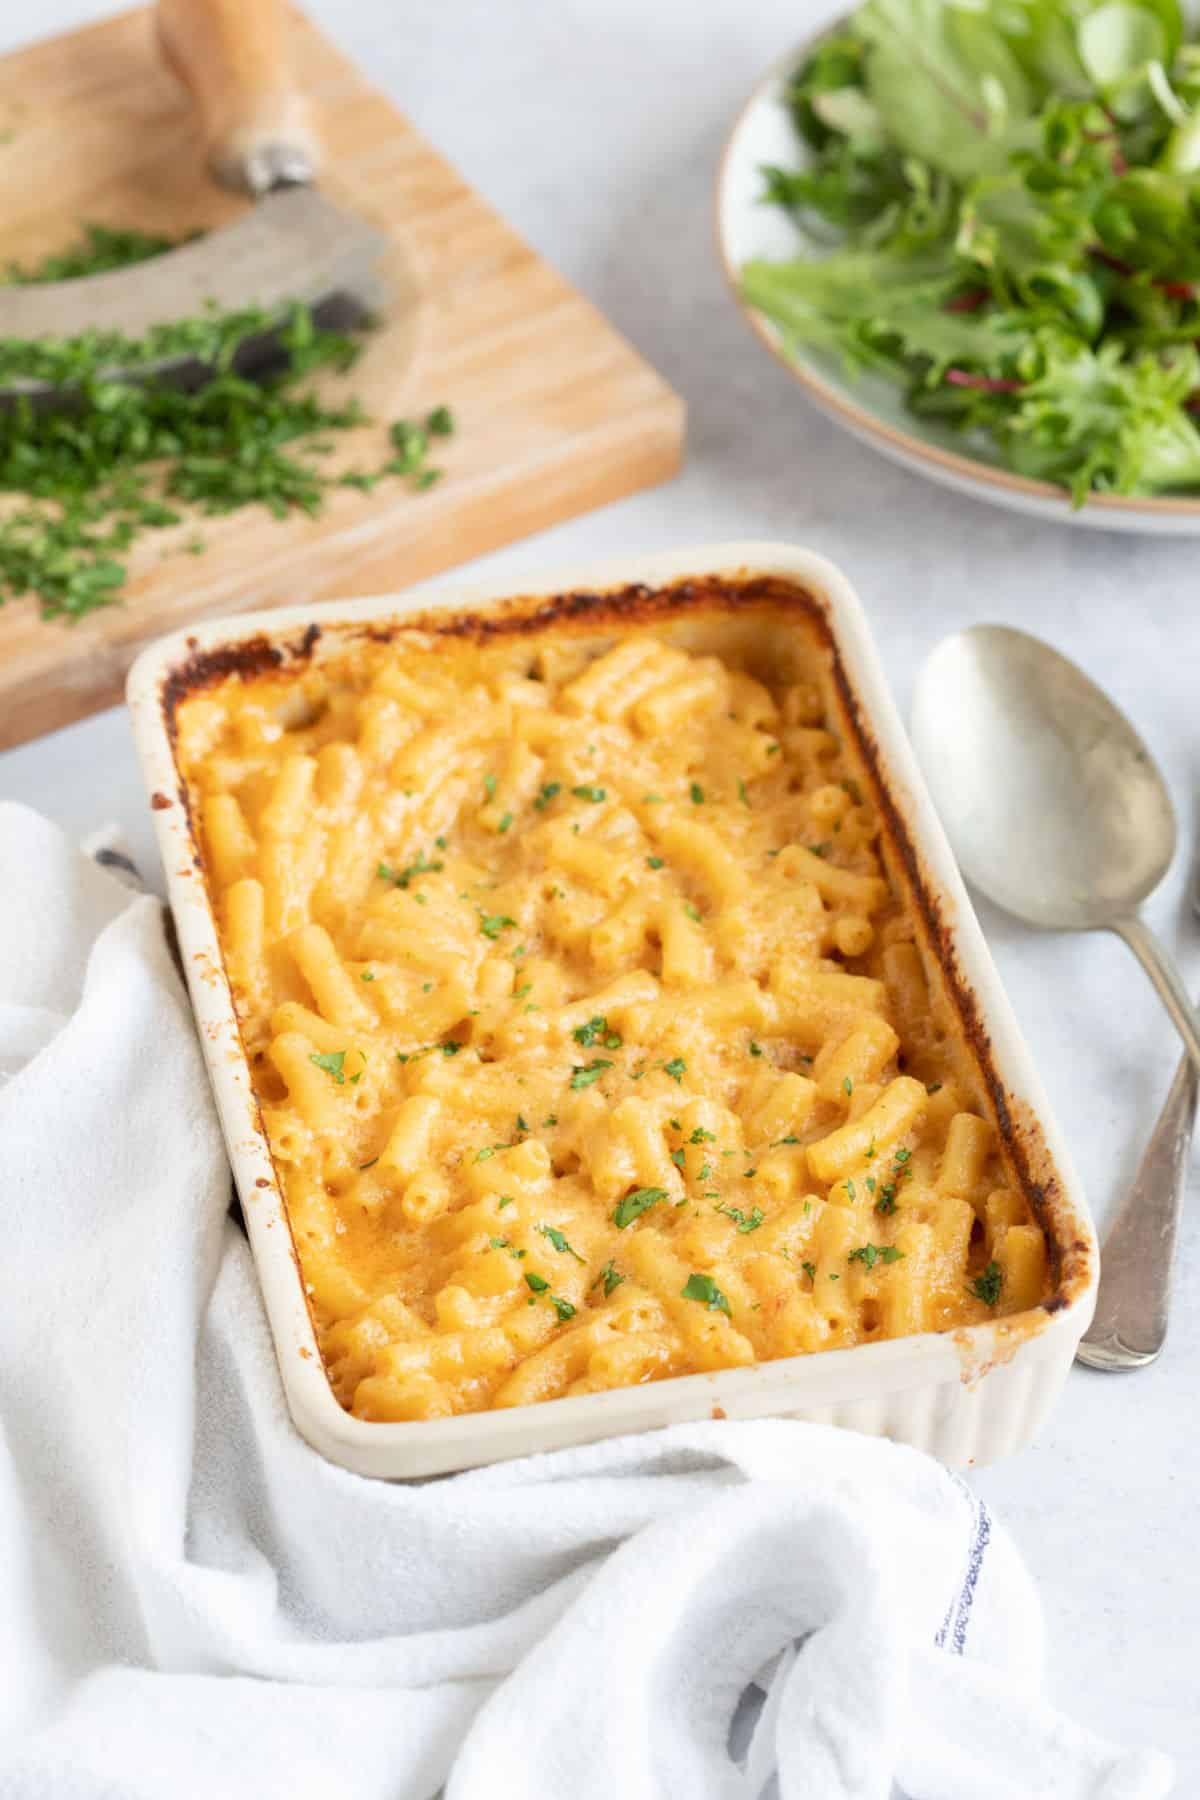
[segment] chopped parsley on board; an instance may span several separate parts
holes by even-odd
[[[441,474],[427,462],[430,440],[453,433],[453,416],[440,405],[421,422],[395,421],[373,469],[340,471],[321,462],[336,435],[371,423],[359,402],[324,399],[309,377],[349,370],[361,351],[366,331],[330,331],[316,324],[309,308],[298,301],[272,314],[250,307],[157,324],[138,339],[95,328],[72,338],[0,339],[0,389],[43,383],[69,397],[63,407],[19,401],[0,410],[0,493],[20,497],[0,517],[0,603],[26,595],[37,597],[42,618],[73,621],[122,599],[131,547],[148,533],[182,525],[197,512],[214,516],[260,506],[277,519],[320,514],[331,489],[369,490],[386,478],[403,478],[421,492]],[[22,284],[78,278],[135,266],[189,241],[91,224],[80,242],[30,268],[9,264],[4,278]],[[238,346],[270,329],[281,350],[277,366],[252,381],[237,370]],[[191,390],[153,376],[152,364],[186,360],[207,365],[212,379]],[[194,534],[177,549],[201,555],[205,541]],[[118,371],[148,371],[142,380],[118,379]]]

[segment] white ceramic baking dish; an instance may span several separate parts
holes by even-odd
[[[910,882],[1009,1147],[1052,1240],[1055,1289],[1034,1311],[946,1333],[926,1334],[512,1409],[422,1422],[367,1423],[343,1411],[326,1380],[278,1182],[261,1125],[173,749],[172,709],[201,669],[237,668],[239,657],[282,651],[285,657],[324,655],[365,626],[417,614],[478,613],[512,598],[512,583],[446,583],[392,596],[274,611],[201,625],[166,638],[140,655],[126,689],[196,1017],[235,1174],[293,1419],[306,1439],[332,1461],[364,1474],[393,1478],[425,1476],[684,1420],[788,1415],[908,1441],[952,1465],[982,1464],[1021,1448],[1034,1436],[1058,1394],[1093,1309],[1099,1259],[1087,1206],[904,733],[859,601],[838,569],[809,551],[779,544],[734,542],[561,571],[520,596],[529,610],[563,595],[600,596],[632,587],[667,588],[689,577],[780,578],[805,587],[828,625],[848,714],[880,787],[887,833]]]

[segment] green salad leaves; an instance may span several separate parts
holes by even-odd
[[[803,169],[766,168],[764,200],[787,210],[828,251],[784,263],[752,262],[742,270],[743,294],[776,328],[793,355],[806,345],[837,353],[849,371],[880,372],[901,387],[912,413],[986,441],[1015,472],[1063,485],[1080,505],[1089,493],[1150,494],[1200,490],[1200,44],[1186,42],[1178,0],[869,0],[817,47],[789,84],[789,111],[808,153]]]

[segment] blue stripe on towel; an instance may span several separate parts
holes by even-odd
[[[947,1648],[959,1655],[964,1654],[967,1629],[984,1556],[992,1531],[990,1515],[985,1505],[960,1480],[959,1485],[972,1510],[973,1522],[972,1540],[965,1573],[957,1595],[949,1607],[942,1625],[935,1638],[935,1648]]]

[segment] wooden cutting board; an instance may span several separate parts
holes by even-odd
[[[435,445],[443,481],[421,495],[389,480],[370,493],[333,489],[320,518],[276,521],[260,508],[149,533],[131,551],[125,601],[72,625],[41,621],[33,599],[0,605],[0,747],[7,747],[119,700],[125,670],[146,641],[192,621],[231,612],[395,589],[674,474],[682,455],[684,408],[679,398],[608,322],[520,239],[312,24],[297,13],[293,48],[300,85],[313,98],[327,161],[322,188],[389,234],[390,277],[398,296],[354,371],[330,390],[359,392],[376,424],[339,437],[335,467],[369,468],[384,459],[384,423],[446,403],[456,416],[456,435]],[[73,240],[85,221],[175,233],[226,222],[244,203],[221,193],[203,172],[198,136],[186,97],[156,55],[149,11],[140,9],[0,58],[0,261],[33,261]],[[184,548],[199,535],[207,547],[196,556]]]

